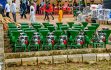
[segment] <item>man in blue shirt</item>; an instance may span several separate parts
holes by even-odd
[[[28,18],[26,16],[26,13],[27,7],[25,3],[22,3],[21,6],[21,18],[26,17],[24,18]]]

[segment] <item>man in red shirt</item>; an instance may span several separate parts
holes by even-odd
[[[48,19],[47,20],[49,21],[49,11],[50,13],[49,8],[49,4],[47,2],[44,6],[45,16],[44,20]]]
[[[54,19],[54,18],[52,14],[53,14],[53,8],[52,4],[49,3],[49,15],[51,15],[52,19],[53,21]]]

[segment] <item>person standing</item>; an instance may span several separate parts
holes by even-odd
[[[58,21],[61,22],[62,22],[63,14],[62,8],[60,8],[59,13]]]
[[[52,19],[53,20],[54,20],[53,13],[53,7],[49,2],[49,15],[51,15]]]
[[[44,20],[46,20],[46,18],[49,22],[49,4],[47,2],[45,6],[44,4],[45,13],[45,17]]]
[[[31,23],[34,23],[35,21],[35,13],[34,4],[32,3],[30,7],[30,19]]]
[[[16,22],[16,5],[14,1],[12,1],[11,9],[14,21]]]
[[[26,10],[27,8],[25,3],[22,3],[21,6],[22,11],[21,9],[22,13],[21,14],[21,18],[26,17],[24,18],[28,18],[26,16]]]
[[[6,5],[5,5],[6,17],[9,17],[10,18],[9,14],[10,12],[10,4],[9,6],[8,1]]]

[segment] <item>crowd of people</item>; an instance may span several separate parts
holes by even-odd
[[[43,14],[45,14],[44,20],[46,20],[50,21],[49,16],[53,17],[52,18],[53,21],[54,19],[53,15],[57,8],[58,11],[57,14],[59,14],[59,11],[64,10],[65,8],[65,12],[67,9],[69,12],[69,8],[70,6],[67,2],[66,0],[66,3],[63,5],[59,4],[55,5],[57,4],[51,4],[51,3],[47,1],[47,3],[45,0],[41,1],[40,5],[39,3],[38,5],[36,1],[35,2],[34,0],[32,5],[32,1],[31,3],[29,0],[27,0],[27,3],[26,0],[23,6],[23,1],[21,0],[20,4],[21,14],[21,18],[23,18],[23,15],[26,19],[26,15],[24,14],[29,13],[31,14],[29,15],[32,15],[30,7],[31,9],[33,6],[33,10],[32,13],[34,11],[36,13],[33,13],[33,18],[35,17],[34,14],[40,14],[38,15]],[[33,22],[36,20],[34,18],[34,21]],[[25,6],[24,7],[24,5],[25,5]],[[62,12],[63,12],[64,11],[62,11]],[[62,14],[63,16],[63,13]]]
[[[44,0],[39,4],[38,5],[36,1],[22,0],[20,0],[20,14],[21,18],[27,18],[26,14],[29,13],[30,13],[30,20],[31,22],[35,22],[36,20],[35,16],[36,17],[35,15],[38,14],[44,14],[45,15],[44,20],[46,20],[50,21],[49,16],[53,17],[52,18],[52,20],[54,20],[54,16],[53,15],[57,8],[58,12],[56,13],[59,15],[58,20],[60,23],[62,21],[63,13],[63,11],[69,11],[70,9],[70,7],[74,6],[75,7],[79,6],[78,5],[75,1],[73,5],[69,5],[67,1],[62,5],[63,4],[52,4],[49,2],[45,2],[45,0]],[[16,9],[17,9],[15,1],[12,1],[11,5],[7,2],[6,6],[5,4],[5,9],[4,9],[6,13],[5,16],[10,18],[10,12],[11,12],[13,16],[13,19],[16,23],[16,11],[17,13]],[[3,7],[0,5],[0,10],[2,15],[4,13],[1,8]]]
[[[44,2],[45,1],[43,0],[43,2],[42,1],[40,5],[41,5],[41,6],[41,10],[39,9],[40,7],[39,5],[36,5],[36,2],[32,1],[34,2],[27,2],[27,0],[21,0],[20,3],[20,13],[21,19],[24,18],[26,18],[27,20],[27,18],[26,14],[29,13],[30,15],[30,21],[33,22],[31,23],[36,22],[36,16],[35,16],[37,12],[37,14],[41,14],[44,13],[45,17],[44,18],[44,22],[46,20],[50,21],[49,16],[51,16],[53,21],[54,19],[53,13],[54,9],[53,11],[53,5],[49,2]],[[12,3],[10,4],[7,2],[5,6],[5,7],[4,9],[0,3],[0,14],[2,14],[4,16],[11,18],[10,15],[10,13],[12,13],[13,19],[16,23],[16,18],[17,6],[15,2],[16,1],[12,1]],[[61,13],[62,9],[60,7],[60,12],[57,13],[60,15],[63,15],[62,11]],[[60,20],[60,16],[59,17]]]

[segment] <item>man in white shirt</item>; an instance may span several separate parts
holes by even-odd
[[[34,4],[32,3],[30,7],[30,19],[31,23],[34,23],[35,21],[35,13]]]
[[[16,5],[14,1],[12,1],[11,10],[13,17],[13,18],[16,23]]]
[[[10,18],[9,14],[10,12],[10,4],[9,6],[8,1],[6,5],[5,5],[6,17],[9,17]]]

